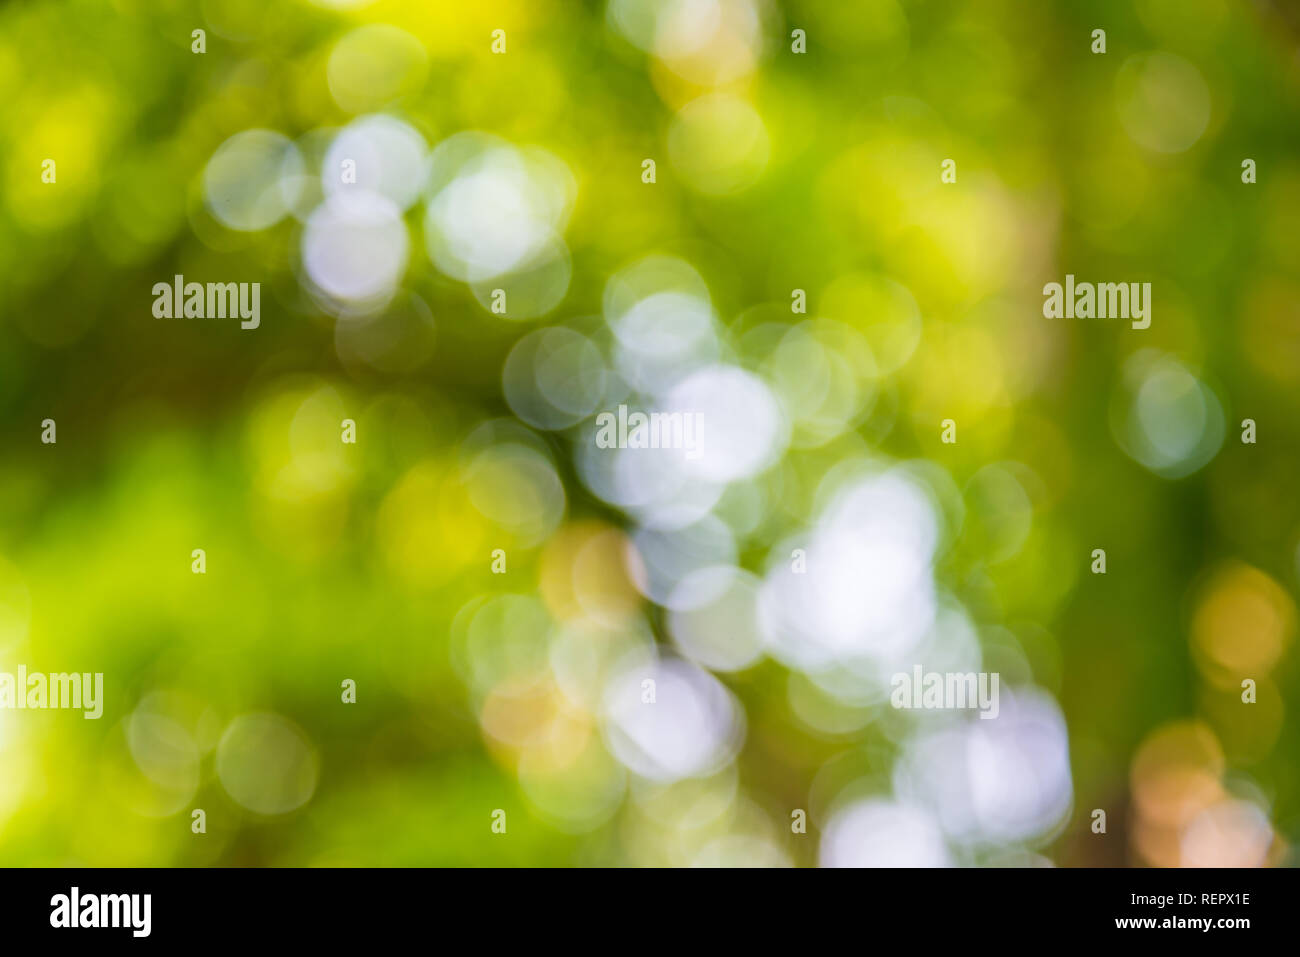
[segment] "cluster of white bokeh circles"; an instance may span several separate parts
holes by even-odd
[[[507,308],[496,313],[512,319],[534,318],[552,310],[567,293],[572,264],[563,236],[577,188],[572,174],[560,158],[537,148],[521,149],[495,136],[472,132],[454,134],[431,151],[421,131],[394,115],[364,114],[337,131],[312,131],[299,144],[271,130],[252,129],[233,135],[214,152],[203,175],[204,199],[213,217],[229,229],[246,232],[268,229],[292,214],[303,220],[299,248],[300,278],[322,309],[342,317],[373,316],[388,307],[401,288],[411,257],[411,232],[405,215],[418,201],[426,201],[422,228],[429,258],[444,275],[467,283],[487,309],[498,289],[507,295]],[[327,139],[316,173],[309,173],[308,156],[320,151],[321,139]]]
[[[393,111],[400,100],[420,89],[428,73],[428,55],[418,38],[392,25],[370,24],[349,31],[334,44],[325,69],[330,92],[340,107],[355,117],[340,129],[314,129],[295,141],[273,130],[249,129],[229,137],[211,156],[202,177],[203,199],[213,218],[229,229],[247,233],[270,228],[291,215],[303,223],[298,246],[299,279],[322,310],[343,318],[381,316],[401,291],[411,258],[411,229],[406,215],[418,202],[425,204],[421,224],[428,256],[439,271],[468,285],[484,307],[509,319],[531,319],[553,310],[567,292],[573,266],[563,236],[576,192],[576,179],[563,160],[540,148],[516,146],[496,136],[470,131],[454,134],[431,147],[427,135]],[[350,357],[373,355],[374,346],[363,341]],[[373,366],[392,367],[392,356],[380,356]],[[383,339],[373,326],[362,340]],[[494,308],[504,292],[506,309]]]

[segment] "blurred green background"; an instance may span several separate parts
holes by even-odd
[[[25,0],[0,9],[0,671],[104,672],[106,704],[99,722],[69,711],[0,711],[0,863],[8,865],[618,865],[898,863],[1110,865],[1291,864],[1300,830],[1300,688],[1293,651],[1300,538],[1300,62],[1295,8],[1205,0],[1074,3],[741,0],[483,3]],[[665,472],[591,452],[594,415],[622,404],[648,409],[667,393],[700,401],[723,457]],[[951,659],[1003,676],[1003,718],[900,714],[883,699],[881,676]],[[154,317],[152,286],[180,274],[195,282],[261,282],[261,323]],[[1151,281],[1152,323],[1043,318],[1043,284]],[[801,593],[780,575],[801,546],[853,642],[809,653]],[[835,488],[863,488],[871,509],[859,534],[830,521]],[[664,694],[651,718],[626,703],[648,673]],[[895,558],[919,555],[923,582],[894,583]],[[811,541],[846,549],[829,578]],[[357,184],[336,177],[340,159],[357,159]]]

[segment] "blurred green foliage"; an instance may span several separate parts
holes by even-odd
[[[789,322],[790,289],[808,290],[810,311],[859,329],[881,356],[889,343],[887,279],[909,289],[923,322],[916,351],[881,381],[871,415],[826,445],[787,454],[780,514],[741,555],[756,570],[789,521],[810,515],[814,485],[838,463],[869,451],[941,464],[967,519],[936,572],[981,630],[987,660],[1016,671],[1057,696],[1070,733],[1075,811],[1042,853],[1063,866],[1169,862],[1135,836],[1134,754],[1167,721],[1202,720],[1223,749],[1225,781],[1267,808],[1280,848],[1300,837],[1299,692],[1294,651],[1270,658],[1252,710],[1199,671],[1191,641],[1207,577],[1230,560],[1257,568],[1287,597],[1275,610],[1284,645],[1293,627],[1300,515],[1294,475],[1300,443],[1300,81],[1297,19],[1279,8],[1202,0],[1089,3],[758,3],[761,47],[731,78],[706,77],[629,43],[598,2],[372,3],[352,9],[247,0],[32,0],[0,6],[0,669],[104,671],[109,698],[98,723],[68,712],[0,712],[0,864],[33,865],[677,863],[653,850],[652,825],[630,808],[578,836],[552,826],[521,790],[510,750],[481,731],[476,701],[453,665],[453,619],[475,596],[537,591],[544,548],[513,543],[446,486],[462,441],[479,422],[511,415],[500,382],[509,348],[536,325],[600,314],[606,280],[628,262],[655,251],[684,258],[706,279],[717,314],[740,334],[759,307]],[[302,291],[296,219],[256,233],[223,229],[203,203],[202,169],[225,139],[251,127],[301,138],[374,110],[401,116],[434,144],[466,129],[543,147],[568,164],[578,188],[565,236],[574,269],[563,303],[536,322],[504,322],[428,260],[413,210],[411,259],[402,284],[429,304],[438,332],[430,360],[395,375],[339,360],[332,317]],[[749,717],[738,785],[795,864],[816,863],[817,815],[806,839],[788,834],[789,814],[827,773],[889,778],[891,742],[875,728],[840,736],[811,732],[789,708],[787,670],[770,661],[728,679]],[[1118,447],[1114,422],[1129,359],[1144,348],[1177,357],[1217,394],[1227,422],[1223,446],[1206,467],[1178,480],[1157,476]],[[216,765],[215,740],[236,715],[271,711],[294,722],[320,772],[309,801],[284,815],[259,816],[231,796]],[[668,145],[678,109],[711,90],[746,99],[761,118],[770,148],[751,186],[722,196],[704,192]],[[427,59],[371,108],[345,111],[330,92],[329,56],[342,37],[369,23],[391,24],[418,40]],[[262,327],[154,319],[150,288],[176,274],[263,282]],[[1070,272],[1086,280],[1153,281],[1153,325],[1043,319],[1041,286]],[[1007,531],[970,481],[989,463],[1018,463],[1033,509],[1025,540],[997,561]],[[625,521],[580,484],[558,439],[548,438],[565,484],[568,520]],[[1202,132],[1179,75],[1142,58],[1156,50],[1191,64],[1208,97]],[[1112,809],[1108,840],[1088,833],[1089,809]],[[357,419],[359,444],[338,448],[337,420]],[[142,707],[166,716],[150,733],[127,720]],[[491,575],[489,553],[509,544],[510,574]],[[489,831],[494,808],[510,813],[508,840]],[[1107,576],[1088,574],[1092,548],[1108,550]],[[960,442],[943,446],[938,423],[957,420]],[[1242,418],[1257,420],[1258,445],[1239,442]],[[657,184],[641,183],[642,158],[658,157]],[[190,809],[207,810],[208,834],[191,834]],[[939,184],[942,159],[956,158],[957,184]],[[38,441],[44,418],[58,421],[57,445]],[[357,681],[358,704],[340,704],[342,679]],[[790,53],[793,28],[807,30],[808,54]],[[206,549],[207,574],[191,574],[191,549]],[[1258,184],[1240,182],[1243,158],[1258,162]],[[507,55],[490,53],[495,28],[509,34]],[[57,159],[57,184],[41,182],[43,159]],[[1108,31],[1105,55],[1089,51],[1096,27]],[[196,28],[207,30],[205,54],[190,52]],[[661,615],[642,609],[663,640]]]

